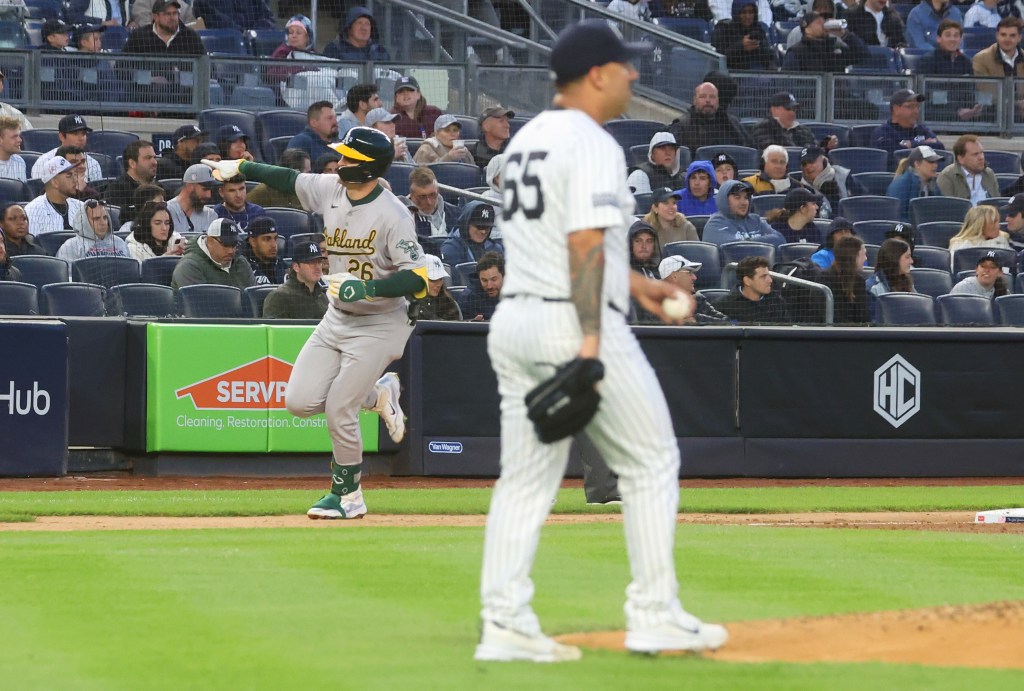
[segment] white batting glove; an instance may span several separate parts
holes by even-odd
[[[211,168],[213,177],[222,182],[236,177],[240,174],[239,167],[243,160],[226,160],[216,161],[203,158],[201,162]]]

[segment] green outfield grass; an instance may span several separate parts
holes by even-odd
[[[476,664],[471,658],[477,635],[478,585],[483,533],[481,528],[377,528],[352,526],[335,530],[281,529],[48,533],[0,533],[0,684],[7,689],[389,689],[620,689],[927,689],[931,691],[1021,688],[1021,673],[879,664],[737,664],[690,658],[639,658],[620,653],[588,651],[580,663],[551,666],[524,664]],[[1024,545],[1018,535],[686,525],[679,528],[677,558],[684,604],[703,618],[730,621],[1024,599],[1024,585],[1015,566],[1024,560]],[[546,526],[535,570],[537,610],[550,633],[622,628],[623,591],[628,579],[621,526],[607,523]],[[92,493],[71,493],[75,501]]]
[[[980,510],[1024,505],[1024,486],[920,487],[848,487],[682,488],[679,511],[721,513],[771,513],[821,511],[923,511]],[[304,511],[324,493],[304,490],[171,491],[120,491],[30,492],[0,492],[0,521],[30,520],[34,516],[94,515],[201,516],[286,515]],[[460,489],[384,489],[367,491],[367,501],[371,511],[376,513],[461,515],[486,514],[491,492],[490,488]],[[582,489],[562,489],[553,511],[560,513],[618,512],[618,507],[587,507]]]

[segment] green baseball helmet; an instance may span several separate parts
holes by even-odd
[[[341,142],[330,146],[348,161],[355,161],[358,165],[343,165],[338,168],[338,174],[342,181],[357,183],[366,183],[383,176],[390,166],[394,158],[394,147],[387,134],[369,127],[353,127]]]

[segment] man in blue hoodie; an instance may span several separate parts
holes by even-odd
[[[714,196],[715,170],[711,162],[706,160],[699,160],[691,162],[686,171],[686,186],[675,193],[681,197],[677,205],[679,212],[686,216],[697,215],[712,215],[718,210]]]
[[[466,205],[459,218],[459,228],[442,244],[441,253],[444,262],[452,266],[467,262],[478,262],[487,252],[496,252],[503,256],[504,250],[502,242],[489,238],[495,222],[496,215],[495,208],[484,202],[474,201]]]
[[[742,181],[730,180],[724,183],[715,195],[718,210],[709,219],[703,231],[703,241],[719,245],[735,241],[750,241],[763,242],[778,246],[786,241],[778,231],[772,228],[758,215],[750,212],[750,199],[752,192],[750,185]]]
[[[390,53],[374,39],[375,27],[372,14],[366,7],[355,6],[348,11],[344,24],[339,30],[339,35],[324,48],[324,56],[330,58],[349,61],[371,61],[378,62],[391,60]]]

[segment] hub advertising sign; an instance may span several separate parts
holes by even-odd
[[[150,323],[147,328],[147,450],[225,453],[330,453],[331,445],[324,415],[302,418],[291,415],[285,407],[285,391],[295,359],[314,328],[310,326],[244,325],[187,325]],[[364,411],[360,419],[364,450],[374,453],[378,447],[378,416]]]
[[[61,476],[66,474],[68,459],[68,344],[66,326],[60,322],[5,322],[0,322],[0,441],[0,476]]]

